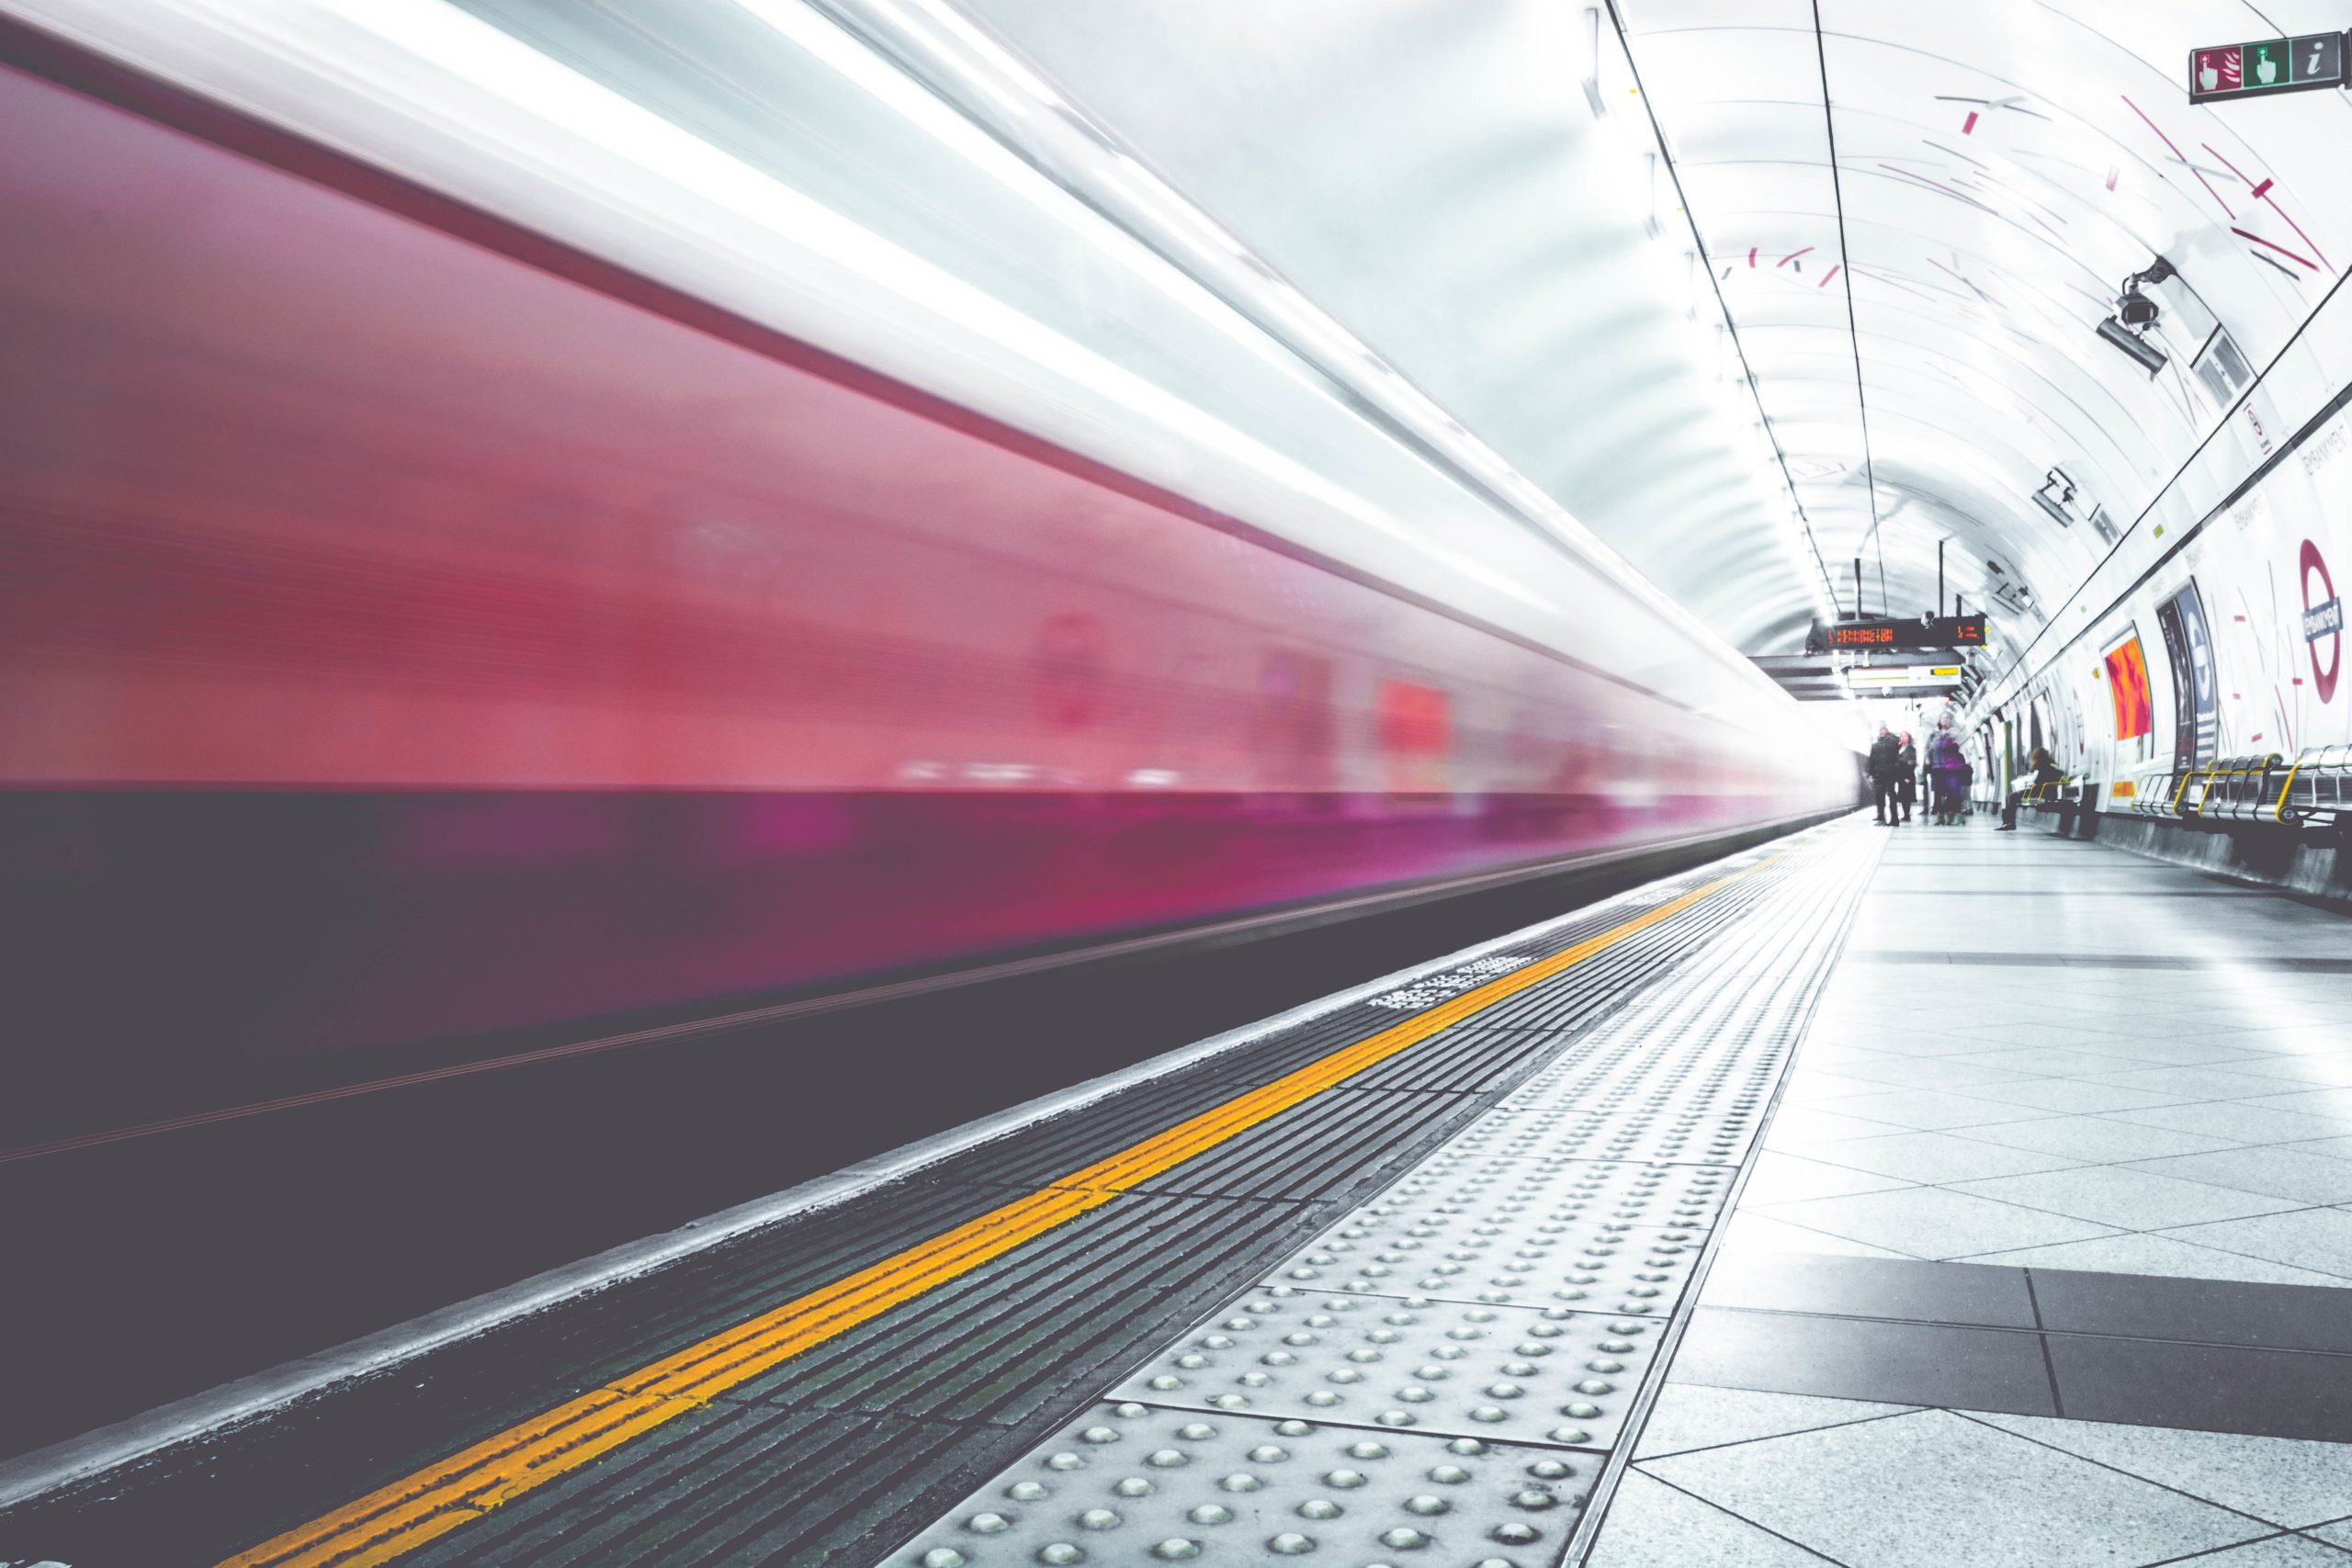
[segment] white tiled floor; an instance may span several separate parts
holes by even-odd
[[[1872,960],[1871,953],[2004,953],[2240,958],[2352,954],[2352,921],[2095,844],[1991,833],[1982,825],[1893,834],[1724,1242],[1725,1247],[1971,1261],[2280,1283],[2352,1285],[2352,975]],[[1892,1405],[1698,1386],[1670,1380],[1601,1529],[1590,1568],[2130,1568],[2180,1562],[2212,1568],[2352,1568],[2352,1446]]]
[[[1734,1244],[2301,1282],[2352,1280],[2352,976],[2240,968],[2128,968],[1910,961],[1909,955],[1962,953],[2237,959],[2352,953],[2352,924],[2342,916],[2111,849],[2024,833],[1995,836],[1982,823],[1960,829],[1911,827],[1894,834],[1786,1092],[1733,1237]]]
[[[1856,1568],[2134,1568],[2184,1561],[2221,1568],[2352,1568],[2352,1466],[2342,1445],[1902,1406],[1669,1384],[1589,1560],[1590,1568],[1690,1568],[1694,1565],[1843,1564]]]

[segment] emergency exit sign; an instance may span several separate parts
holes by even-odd
[[[2205,103],[2318,88],[2340,88],[2346,85],[2346,34],[2324,33],[2197,49],[2191,51],[2189,64],[2189,96],[2191,103]]]

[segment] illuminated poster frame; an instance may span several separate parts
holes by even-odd
[[[2217,680],[2214,656],[2196,581],[2192,579],[2156,607],[2157,621],[2165,641],[2174,686],[2176,770],[2201,766],[2217,756],[2219,723]]]

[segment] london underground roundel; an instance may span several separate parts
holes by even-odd
[[[2307,539],[2301,545],[2300,560],[2303,599],[2302,630],[2309,650],[2317,694],[2323,703],[2332,701],[2342,669],[2343,610],[2325,564],[2314,542]],[[2322,664],[2322,644],[2326,646],[2326,662]]]

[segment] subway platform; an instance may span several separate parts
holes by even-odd
[[[2341,913],[2088,842],[1843,819],[1751,850],[690,1226],[0,1467],[0,1562],[70,1564],[924,1564],[1247,1562],[1679,1565],[2352,1564],[2352,958]]]

